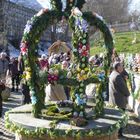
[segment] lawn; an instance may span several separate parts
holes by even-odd
[[[132,40],[134,39],[134,33],[132,32],[125,32],[121,33],[115,33],[113,38],[114,38],[115,43],[114,46],[116,49],[118,53],[140,53],[140,32],[138,32],[136,33],[137,39],[136,43],[134,44],[132,44]],[[92,41],[90,42],[91,46],[91,51],[90,49],[91,55],[98,54],[102,52],[104,52],[105,48],[103,47],[104,43],[103,39],[100,40],[95,42]]]

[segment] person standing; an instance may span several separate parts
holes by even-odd
[[[14,92],[15,90],[15,84],[16,82],[16,92],[18,92],[19,81],[19,77],[18,64],[18,60],[17,60],[13,57],[12,56],[11,61],[9,65],[9,75],[11,76],[12,84],[12,92]]]
[[[109,102],[110,104],[118,106],[118,108],[123,109],[121,110],[125,111],[127,106],[128,100],[129,95],[130,95],[129,91],[127,87],[127,85],[124,78],[123,77],[121,73],[123,72],[123,65],[121,63],[117,62],[113,64],[113,70],[110,75],[109,80]],[[120,128],[119,132],[119,136],[123,136],[122,132],[123,130],[123,128]]]
[[[49,65],[47,56],[44,54],[41,56],[41,60],[39,62],[41,70],[43,70],[47,68],[48,69],[49,69]]]
[[[6,74],[9,67],[9,63],[6,57],[8,55],[4,52],[3,52],[1,53],[0,54],[0,79],[5,81],[6,80],[5,77],[6,79]]]
[[[30,92],[29,87],[27,83],[24,79],[23,77],[22,79],[22,75],[24,75],[24,70],[25,68],[23,58],[21,53],[18,58],[18,70],[20,74],[21,80],[20,78],[21,85],[22,99],[21,105],[22,104],[27,104],[31,103],[30,93],[28,92]]]

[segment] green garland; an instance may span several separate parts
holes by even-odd
[[[100,117],[104,115],[104,101],[102,95],[103,97],[104,87],[104,81],[102,82],[98,85],[98,91],[95,95],[95,100],[96,104],[95,109],[95,114],[96,118]]]
[[[114,133],[116,131],[121,127],[126,125],[128,121],[128,115],[122,111],[123,117],[122,115],[122,119],[118,120],[115,124],[111,126],[105,131],[98,129],[83,130],[79,130],[79,131],[71,129],[69,130],[65,130],[55,129],[55,127],[58,122],[59,121],[53,121],[51,124],[52,127],[50,129],[46,128],[37,128],[34,130],[30,130],[27,128],[22,127],[17,124],[13,123],[9,120],[9,116],[10,112],[7,112],[5,116],[5,124],[6,128],[15,133],[21,134],[30,137],[40,137],[44,135],[46,135],[53,139],[53,138],[64,137],[73,137],[77,138],[84,137],[103,136],[110,135]]]

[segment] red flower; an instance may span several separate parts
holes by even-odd
[[[48,77],[48,81],[51,81],[51,79],[52,78]]]
[[[58,76],[57,75],[53,75],[49,74],[48,76],[48,80],[50,83],[54,83],[53,82],[58,80]]]
[[[57,81],[58,80],[58,76],[54,76],[54,80]]]
[[[21,50],[22,53],[26,53],[28,49],[27,47],[22,47]]]
[[[83,51],[82,54],[82,56],[88,56],[88,51]]]

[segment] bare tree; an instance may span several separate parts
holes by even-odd
[[[84,8],[86,10],[88,10],[96,12],[105,18],[106,21],[112,24],[112,23],[119,22],[125,22],[123,21],[127,20],[129,12],[128,13],[129,9],[129,5],[131,4],[132,0],[87,0],[87,3]]]

